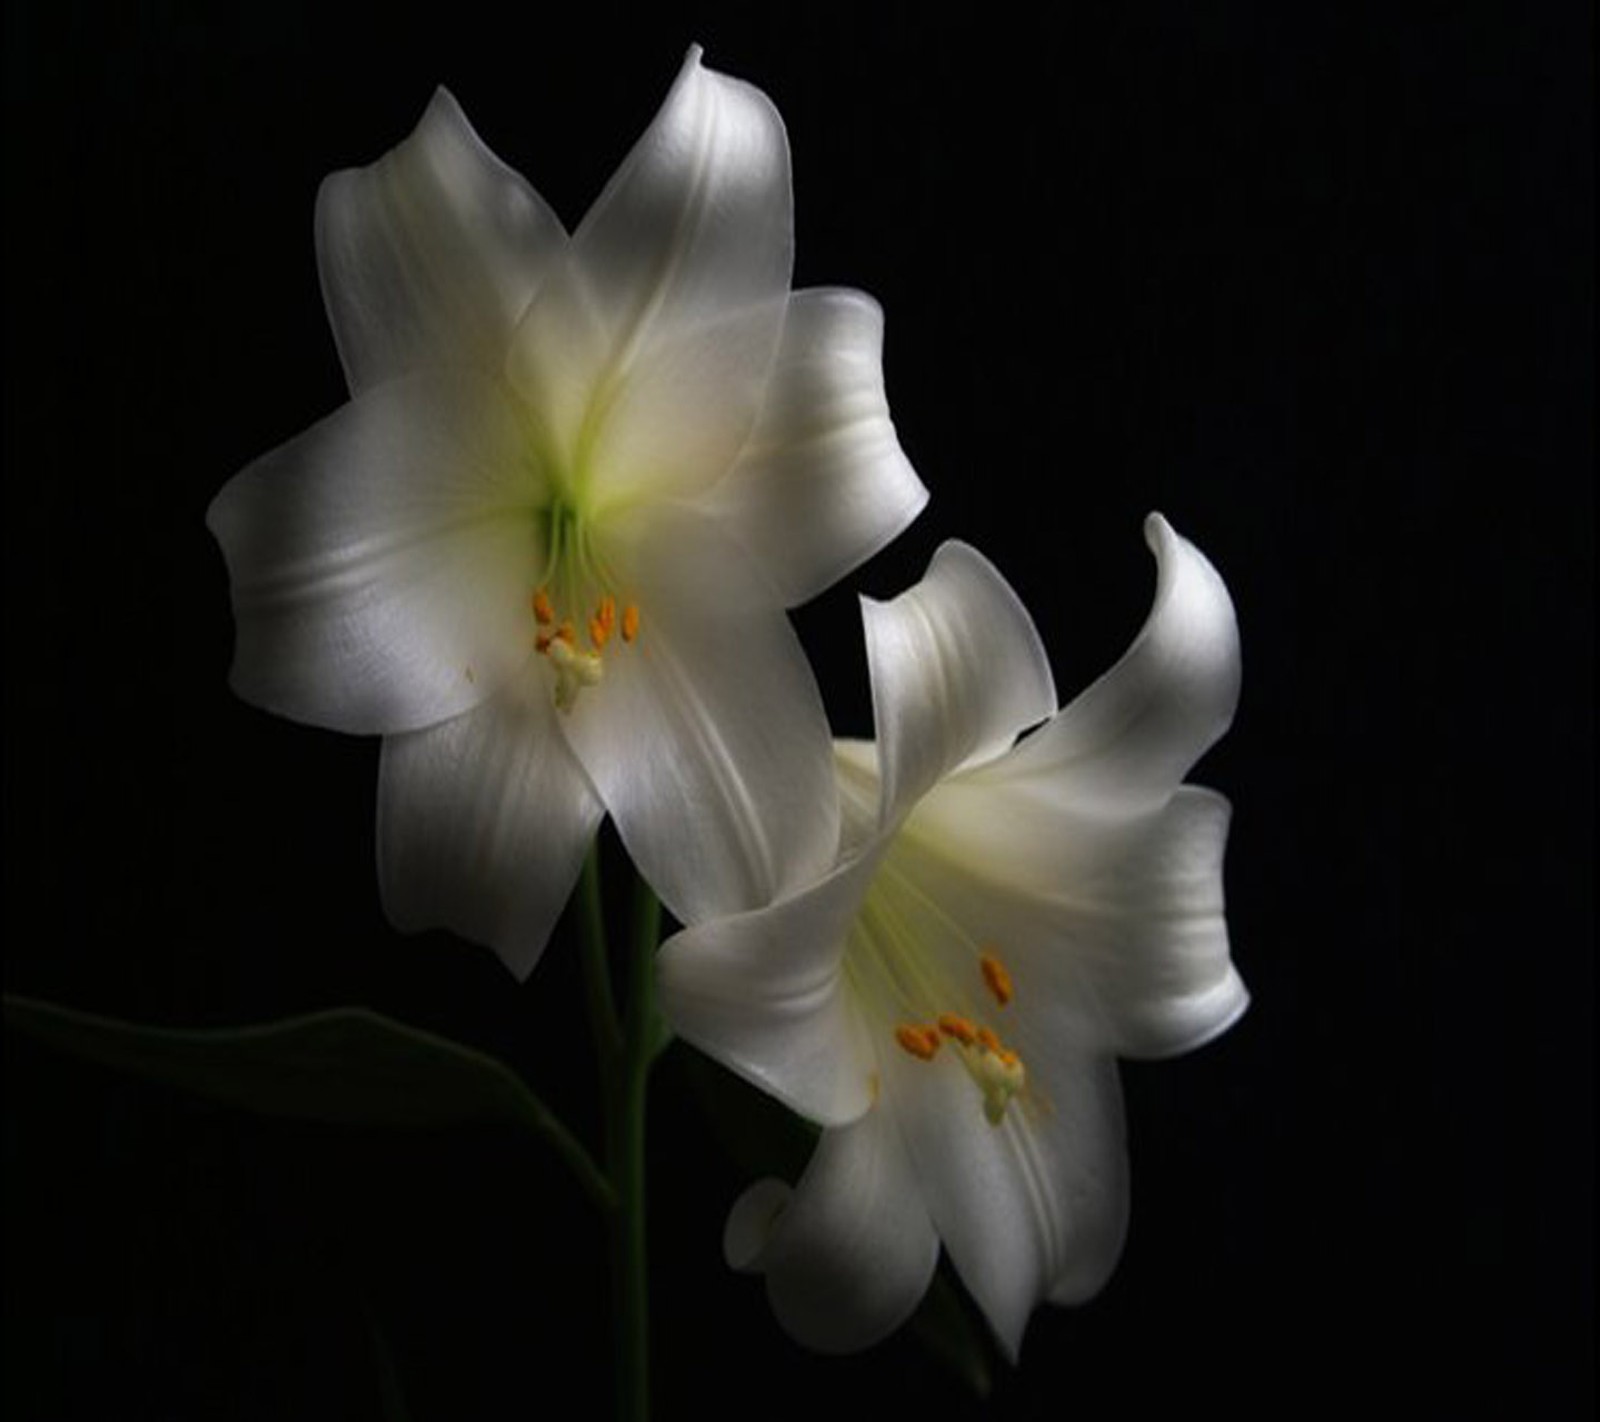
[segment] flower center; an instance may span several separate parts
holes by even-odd
[[[894,1028],[894,1037],[901,1049],[920,1061],[932,1061],[947,1040],[982,1094],[985,1119],[992,1125],[1000,1125],[1011,1099],[1026,1086],[1026,1071],[1019,1055],[1003,1043],[995,1031],[955,1011],[942,1011],[933,1023],[902,1022]],[[979,959],[980,972],[985,985],[1001,1009],[1008,1005],[1015,994],[1009,973],[994,953],[984,952]]]
[[[931,1062],[948,1046],[978,1090],[985,1119],[997,1127],[1004,1119],[1011,1100],[1026,1089],[1027,1075],[1023,1060],[984,1019],[1004,1010],[1017,995],[1013,978],[993,946],[976,943],[918,883],[914,867],[892,848],[880,867],[850,935],[845,970],[859,999],[899,1049],[920,1062]]]
[[[582,689],[599,684],[604,674],[604,651],[617,633],[624,644],[632,644],[639,636],[641,615],[636,602],[624,602],[619,613],[608,570],[594,548],[587,526],[572,503],[557,497],[540,515],[547,556],[544,581],[531,593],[530,605],[536,626],[535,651],[549,662],[554,674],[554,701],[559,710],[569,713]]]

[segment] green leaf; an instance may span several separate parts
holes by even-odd
[[[417,1029],[363,1008],[341,1008],[240,1027],[193,1029],[151,1026],[92,1014],[41,1001],[7,995],[4,1006],[8,1028],[102,1065],[181,1088],[208,1099],[262,1113],[330,1123],[423,1128],[468,1123],[513,1123],[540,1135],[559,1152],[597,1201],[609,1208],[613,1192],[580,1144],[508,1065],[471,1047]]]

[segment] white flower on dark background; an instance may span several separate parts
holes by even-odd
[[[570,238],[533,189],[482,145],[451,95],[440,89],[413,135],[374,165],[329,177],[317,199],[317,251],[325,299],[352,395],[347,406],[237,475],[214,501],[207,519],[228,560],[238,632],[232,683],[244,698],[300,721],[384,737],[379,796],[380,877],[387,911],[400,927],[448,926],[492,946],[521,974],[537,960],[603,813],[612,814],[633,861],[681,920],[754,907],[817,876],[836,853],[838,826],[827,726],[815,682],[785,613],[870,555],[915,516],[927,497],[896,441],[882,386],[880,309],[852,290],[791,290],[792,214],[787,140],[776,110],[756,88],[704,68],[694,50],[649,129]]]
[[[864,1347],[899,1325],[926,1291],[942,1243],[1011,1357],[1038,1302],[1077,1303],[1097,1291],[1116,1264],[1127,1220],[1127,1181],[1116,1055],[1159,1057],[1191,1049],[1227,1029],[1248,999],[1230,959],[1220,877],[1230,809],[1221,795],[1181,783],[1191,766],[1231,723],[1240,681],[1237,628],[1226,586],[1203,556],[1154,514],[1145,530],[1160,565],[1156,600],[1144,628],[1117,666],[1059,712],[1045,651],[1023,606],[991,565],[966,544],[944,544],[922,582],[890,603],[863,602],[878,742],[837,745],[846,834],[839,863],[809,886],[767,907],[688,928],[662,947],[663,1006],[678,1033],[827,1128],[798,1187],[762,1180],[735,1205],[724,1240],[731,1263],[763,1273],[778,1318],[799,1340],[828,1351]]]

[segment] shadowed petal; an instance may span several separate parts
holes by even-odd
[[[352,392],[418,369],[468,364],[490,374],[501,370],[510,334],[549,265],[567,244],[562,226],[530,186],[483,145],[452,96],[441,87],[411,136],[373,164],[329,175],[317,193],[316,242],[324,299]]]
[[[475,705],[526,660],[528,590],[536,570],[530,492],[518,472],[518,432],[509,410],[489,393],[413,377],[370,390],[287,444],[255,461],[226,485],[208,509],[207,522],[228,560],[237,630],[232,683],[242,698],[291,718],[355,733],[387,733],[436,723]]]
[[[883,1339],[909,1317],[929,1287],[938,1256],[939,1240],[920,1202],[918,1180],[889,1114],[875,1109],[854,1124],[825,1131],[793,1195],[778,1181],[764,1180],[751,1187],[734,1206],[724,1232],[724,1253],[733,1268],[765,1274],[770,1303],[783,1328],[805,1346],[830,1354],[857,1351]]]
[[[378,807],[379,877],[386,911],[396,926],[409,931],[442,926],[491,947],[520,979],[532,970],[569,895],[604,810],[554,723],[556,713],[543,687],[530,675],[465,715],[427,730],[386,738],[381,759]]]
[[[833,584],[901,532],[926,504],[928,495],[902,450],[889,415],[882,370],[883,314],[876,302],[856,291],[810,290],[795,293],[790,301],[771,383],[757,424],[733,471],[713,492],[711,509],[726,520],[778,586],[786,605],[795,606]]]
[[[1054,688],[1048,661],[1033,624],[1014,592],[989,562],[969,546],[952,540],[939,547],[923,580],[888,603],[861,599],[883,784],[883,816],[886,821],[906,812],[934,783],[963,764],[1000,753],[1024,729],[1055,711]]]

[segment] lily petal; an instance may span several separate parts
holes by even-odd
[[[799,291],[791,298],[766,401],[740,461],[711,495],[713,511],[726,520],[775,581],[787,606],[798,605],[831,585],[887,544],[921,512],[929,496],[899,444],[889,413],[882,368],[883,312],[874,300],[856,291],[831,289]]]
[[[608,526],[606,559],[627,572],[623,591],[643,613],[637,641],[606,657],[605,684],[561,722],[636,864],[671,912],[686,924],[763,905],[819,878],[830,867],[838,843],[839,812],[826,719],[817,687],[793,629],[749,557],[712,521],[679,506],[619,516]]]
[[[355,733],[389,733],[428,725],[470,709],[523,665],[528,592],[536,571],[528,485],[519,468],[516,420],[487,388],[475,391],[422,376],[372,388],[295,439],[252,463],[225,486],[208,509],[207,522],[229,565],[237,633],[231,684],[244,699],[294,719]]]
[[[541,685],[530,674],[468,713],[433,728],[384,739],[378,801],[379,877],[385,908],[393,924],[406,931],[442,926],[491,947],[520,979],[532,971],[570,894],[604,810],[555,725],[555,712]]]
[[[470,364],[488,373],[500,371],[511,332],[550,263],[567,245],[562,226],[534,190],[484,145],[449,92],[440,87],[412,135],[372,165],[330,174],[318,192],[315,227],[318,263],[325,302],[350,388],[354,394],[382,381],[432,366]]]
[[[889,602],[861,599],[882,774],[882,817],[885,823],[903,814],[938,780],[964,764],[986,760],[1004,750],[1023,729],[1050,715],[1057,705],[1049,663],[1032,620],[1009,585],[982,555],[964,543],[948,541],[938,549],[922,581]]]
[[[1013,1103],[998,1126],[986,1123],[971,1099],[971,1084],[955,1061],[922,1064],[907,1057],[887,1059],[885,1090],[910,1151],[918,1190],[962,1280],[984,1312],[1008,1357],[1015,1362],[1030,1311],[1040,1301],[1081,1302],[1094,1294],[1110,1276],[1126,1237],[1128,1190],[1120,1091],[1114,1063],[1085,1054],[1047,1034],[1030,1034],[1019,1025],[1011,1033],[1029,1072],[1029,1093]]]
[[[698,48],[692,50],[662,108],[575,233],[566,261],[540,291],[516,333],[508,371],[514,384],[544,415],[553,455],[602,503],[647,488],[653,493],[687,493],[707,487],[726,472],[747,438],[760,406],[782,329],[792,258],[792,203],[787,139],[776,111],[759,89],[702,67]]]
[[[844,990],[841,971],[848,928],[877,863],[871,854],[853,860],[798,896],[749,913],[717,919],[686,929],[663,944],[655,960],[661,1007],[677,1034],[809,1119],[830,1127],[857,1119],[871,1105],[876,1059],[851,996]]]
[[[932,888],[951,921],[961,924],[970,940],[1003,944],[1021,1003],[1040,1004],[1052,1020],[1052,1032],[1087,1048],[1129,1057],[1162,1057],[1193,1050],[1226,1031],[1248,1007],[1249,995],[1231,960],[1221,872],[1231,810],[1226,798],[1198,787],[1181,786],[1161,812],[1119,825],[1077,813],[1069,775],[1052,782],[995,786],[961,779],[941,785],[921,803],[896,848],[896,860],[920,863],[919,881]]]
[[[1145,536],[1158,561],[1158,581],[1153,607],[1140,633],[1118,663],[1000,763],[984,772],[994,778],[1070,777],[1073,797],[1082,809],[1110,819],[1128,818],[1160,808],[1198,758],[1228,729],[1238,701],[1241,675],[1238,626],[1227,588],[1209,561],[1157,513],[1146,519]]]
[[[939,1240],[919,1197],[919,1181],[889,1114],[872,1110],[856,1124],[826,1131],[792,1196],[780,1183],[769,1179],[752,1186],[735,1205],[724,1232],[724,1253],[733,1268],[765,1274],[770,1304],[783,1327],[801,1344],[827,1354],[862,1350],[886,1336],[909,1317],[928,1288],[937,1263]]]

